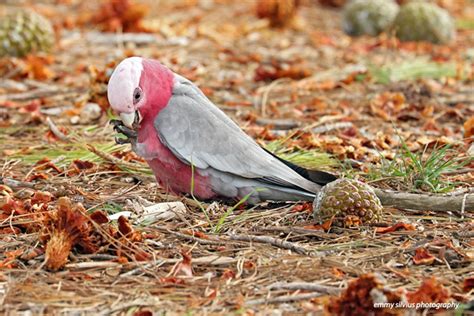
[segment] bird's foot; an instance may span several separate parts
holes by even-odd
[[[126,136],[126,138],[123,138],[115,137],[115,142],[118,144],[134,143],[137,139],[137,132],[125,126],[122,121],[113,119],[115,120],[110,120],[110,124],[113,125],[113,129],[118,133],[122,134]]]

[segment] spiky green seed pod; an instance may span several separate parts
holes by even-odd
[[[356,218],[360,219],[360,223],[364,224],[378,221],[381,216],[383,208],[379,199],[372,188],[368,185],[359,181],[350,179],[339,179],[324,186],[313,203],[314,211],[314,216],[316,221],[322,223],[334,217],[333,224],[337,226],[346,226],[346,219],[352,221]]]
[[[0,17],[0,56],[12,56],[21,57],[31,53],[42,51],[47,52],[51,50],[54,44],[55,40],[54,32],[50,21],[41,15],[30,10],[17,9],[19,10],[9,11]]]
[[[355,36],[366,35],[375,36],[388,29],[394,20],[399,10],[399,7],[397,3],[391,0],[353,0],[344,7],[343,16],[343,29],[348,35]]]
[[[427,2],[415,1],[408,3],[402,7],[393,24],[393,28],[397,37],[403,41],[427,41],[438,44],[448,43],[455,38],[455,24],[453,19],[447,11],[439,7],[435,4]]]

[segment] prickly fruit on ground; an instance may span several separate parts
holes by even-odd
[[[352,0],[344,7],[343,16],[343,29],[348,35],[355,36],[366,35],[375,36],[390,28],[391,25],[398,13],[399,7],[393,0]]]
[[[339,179],[330,183],[323,188],[318,195],[313,204],[315,220],[320,223],[325,222],[333,218],[333,225],[340,226],[357,226],[361,224],[365,224],[375,222],[380,219],[383,209],[379,199],[372,188],[368,185],[359,181],[350,179]]]
[[[445,10],[432,3],[418,1],[414,1],[402,6],[393,24],[393,28],[397,37],[403,41],[427,41],[438,44],[447,43],[454,39],[455,35],[455,26],[454,21],[450,14]]]
[[[34,11],[23,9],[8,11],[0,16],[0,56],[16,56],[21,57],[34,52],[43,51],[50,51],[55,43],[55,37],[52,25],[49,20]]]

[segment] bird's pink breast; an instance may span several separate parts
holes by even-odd
[[[158,182],[165,189],[169,189],[177,193],[191,193],[192,173],[192,168],[178,159],[167,147],[160,142],[155,129],[151,121],[147,122],[143,122],[138,132],[138,142],[144,145],[147,152],[152,154],[153,158],[146,161],[153,171]],[[202,199],[208,199],[217,195],[212,191],[208,177],[203,176],[196,170],[194,170],[194,183],[193,194]],[[145,153],[144,157],[148,156]]]

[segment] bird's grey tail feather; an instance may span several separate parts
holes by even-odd
[[[282,162],[297,173],[306,179],[315,183],[323,186],[337,179],[337,177],[327,172],[316,170],[310,170],[297,165],[281,158],[264,148],[263,149],[276,158]]]

